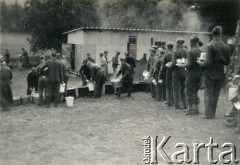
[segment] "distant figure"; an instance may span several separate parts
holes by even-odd
[[[2,108],[2,110],[6,111],[9,110],[8,106],[13,103],[13,99],[11,87],[12,72],[11,72],[10,68],[9,68],[5,65],[3,60],[1,58],[0,60],[0,87],[1,85],[0,92],[0,104]]]
[[[108,77],[108,66],[106,57],[102,54],[104,53],[100,53],[100,66],[101,66],[104,73],[106,77],[107,80]]]
[[[3,59],[5,62],[7,66],[9,66],[10,60],[10,54],[8,49],[6,49],[6,53],[3,55]]]
[[[83,62],[83,63],[79,71],[79,73],[82,78],[82,86],[88,85],[87,84],[87,80],[90,80],[91,78],[91,71],[89,67],[87,65],[88,60],[85,59]]]
[[[52,58],[45,63],[41,68],[41,71],[45,71],[47,72],[46,79],[46,100],[47,104],[46,108],[50,108],[50,101],[52,97],[53,95],[54,97],[54,107],[56,107],[58,106],[59,98],[59,93],[60,83],[64,83],[63,75],[63,71],[62,64],[56,57],[57,54],[54,51],[52,54]]]
[[[106,69],[106,80],[108,80],[108,63],[110,63],[110,61],[108,61],[108,51],[104,51],[104,56],[106,60],[107,64]]]
[[[126,63],[125,59],[122,58],[120,59],[121,63],[121,67],[117,75],[116,74],[116,78],[121,74],[122,74],[122,78],[121,78],[123,86],[118,90],[118,94],[117,92],[116,94],[119,98],[121,94],[126,88],[127,93],[127,97],[131,97],[131,92],[133,84],[133,75],[132,70],[130,65]]]
[[[37,70],[36,68],[32,68],[32,70],[28,73],[27,78],[27,95],[31,95],[33,89],[35,89],[35,93],[39,92],[38,91],[38,79]]]
[[[26,68],[29,67],[30,63],[29,64],[29,59],[27,51],[23,48],[22,49],[22,56],[21,54],[22,62],[22,67]]]
[[[129,64],[132,70],[132,73],[134,73],[134,68],[136,67],[134,58],[132,57],[131,56],[130,52],[125,52],[125,58],[126,56],[125,61],[128,65]]]
[[[144,63],[147,63],[148,59],[147,61],[147,55],[148,54],[144,53],[142,59],[141,57],[140,61],[142,64]]]
[[[117,51],[115,56],[112,58],[112,62],[113,74],[114,76],[116,74],[117,68],[119,64],[119,57],[120,53],[121,52]]]
[[[86,60],[91,61],[89,62],[95,63],[95,61],[88,52],[87,55],[87,56]]]

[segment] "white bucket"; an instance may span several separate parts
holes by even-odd
[[[234,105],[237,110],[240,111],[240,102],[235,102]]]
[[[87,85],[87,86],[89,90],[90,91],[94,91],[94,84],[92,82],[88,82]]]
[[[65,83],[61,84],[60,83],[59,93],[64,93],[65,91]]]
[[[229,94],[228,92],[229,96],[229,99],[230,101],[237,97],[238,93],[238,88],[236,87],[230,87],[228,90]]]
[[[65,97],[66,103],[68,107],[72,107],[74,102],[74,97],[68,96],[69,97]]]

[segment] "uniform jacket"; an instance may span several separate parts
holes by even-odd
[[[162,62],[162,58],[161,57],[157,57],[154,64],[153,69],[153,78],[157,80],[158,80],[159,74],[161,68]]]
[[[172,70],[171,68],[167,68],[166,65],[168,62],[172,62],[173,51],[168,51],[163,58],[161,67],[159,75],[159,78],[164,79],[165,77],[167,78],[171,78],[172,76]]]
[[[5,66],[2,64],[0,64],[0,84],[11,84],[12,74],[12,73],[9,67]]]
[[[186,76],[186,72],[184,68],[179,68],[181,67],[176,66],[177,62],[177,58],[178,59],[184,58],[187,59],[187,49],[183,47],[178,47],[176,51],[174,51],[172,59],[172,63],[170,67],[172,69],[173,69],[172,75],[177,78],[181,78]]]
[[[28,86],[32,87],[33,86],[37,86],[38,82],[38,77],[37,73],[38,72],[34,73],[32,71],[30,72],[29,72],[27,76],[27,80]]]
[[[94,64],[90,67],[92,80],[95,80],[97,72],[99,72],[99,71],[104,73],[104,71],[103,71],[101,66],[97,64]]]
[[[134,73],[134,68],[136,67],[134,58],[130,57],[128,57],[125,59],[127,64],[129,64],[132,70],[132,73]]]
[[[152,56],[149,69],[150,75],[153,76],[154,72],[154,65],[157,59],[157,58],[156,54],[155,56]]]
[[[206,60],[202,65],[204,68],[205,66],[205,77],[206,75],[209,79],[216,80],[223,79],[224,77],[224,65],[229,65],[230,61],[230,50],[228,46],[219,38],[215,38],[207,47]],[[223,53],[225,57],[227,57],[225,62],[224,63],[221,59],[221,57]]]
[[[81,76],[85,76],[87,80],[88,78],[88,81],[91,77],[91,69],[86,65],[82,65],[79,71],[79,72]]]
[[[133,81],[133,75],[132,70],[130,66],[130,65],[125,62],[123,63],[122,63],[121,67],[117,75],[117,78],[121,73],[122,75],[122,79],[123,83],[127,84],[128,83],[132,83]]]
[[[49,82],[62,82],[63,80],[63,69],[62,64],[59,60],[54,57],[51,58],[51,59],[45,62],[41,68],[41,72],[42,71],[47,67],[48,68],[46,77],[46,81]]]
[[[198,46],[197,46],[193,48],[188,52],[187,59],[187,63],[186,67],[188,72],[188,77],[191,79],[200,78],[202,74],[201,68],[199,64],[197,62],[198,58],[200,57],[201,51]]]
[[[63,78],[65,82],[68,80],[69,76],[68,71],[70,67],[69,63],[65,60],[61,59],[60,62],[62,63],[63,73]]]

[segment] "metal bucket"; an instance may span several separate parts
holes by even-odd
[[[112,79],[111,81],[112,85],[114,88],[118,88],[122,87],[122,81],[119,79]]]
[[[39,103],[39,96],[40,95],[36,94],[32,96],[32,103],[37,104]]]
[[[13,106],[17,106],[21,104],[20,97],[15,97],[14,95],[13,100]]]
[[[21,104],[28,104],[32,102],[32,96],[21,96],[20,98]]]

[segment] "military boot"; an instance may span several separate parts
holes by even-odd
[[[194,114],[193,105],[188,105],[187,110],[188,108],[188,113],[187,111],[186,115],[193,115]]]
[[[50,108],[50,101],[49,97],[46,97],[46,108]]]

